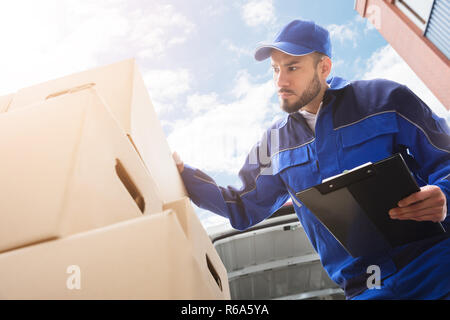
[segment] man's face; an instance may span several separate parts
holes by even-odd
[[[321,89],[321,85],[317,70],[316,64],[312,54],[297,57],[289,55],[277,50],[272,50],[271,60],[272,64],[274,80],[278,90],[281,108],[286,112],[291,113],[299,110],[311,102],[319,93]]]

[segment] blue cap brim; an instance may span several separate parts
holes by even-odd
[[[278,50],[290,55],[295,56],[300,56],[304,55],[309,54],[315,51],[315,50],[305,47],[286,42],[278,42],[270,44],[264,44],[258,47],[255,52],[254,56],[256,60],[261,61],[266,59],[270,57],[272,49]]]

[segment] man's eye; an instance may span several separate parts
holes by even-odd
[[[294,71],[298,69],[298,67],[289,67],[288,70],[290,71]]]
[[[278,73],[279,72],[279,68],[273,67],[273,72]]]

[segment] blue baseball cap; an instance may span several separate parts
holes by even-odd
[[[331,44],[328,30],[316,24],[312,21],[294,20],[285,26],[276,37],[273,43],[269,43],[258,46],[255,52],[255,59],[259,61],[265,60],[271,56],[271,50],[276,49],[293,56],[300,56],[315,52],[319,52],[324,54],[331,58]]]

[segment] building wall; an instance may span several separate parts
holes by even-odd
[[[450,61],[431,41],[424,36],[424,31],[405,14],[395,3],[396,0],[355,0],[355,9],[362,17],[367,18],[405,61],[414,71],[446,108],[450,111]]]

